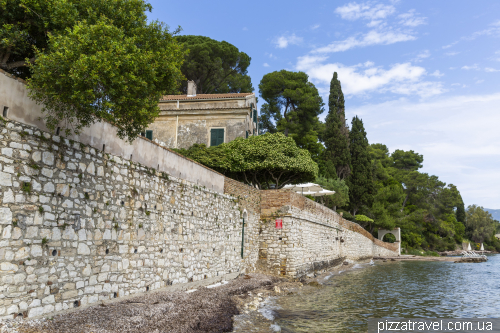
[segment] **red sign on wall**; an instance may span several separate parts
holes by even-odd
[[[276,229],[282,229],[282,223],[283,225],[282,219],[277,219],[275,220],[276,224]]]

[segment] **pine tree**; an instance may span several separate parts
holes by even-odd
[[[350,146],[351,163],[352,167],[350,176],[348,180],[350,205],[353,216],[364,206],[368,206],[371,207],[375,191],[372,174],[372,166],[368,150],[368,146],[369,146],[362,120],[355,116],[352,121],[351,130],[349,135],[350,141],[349,148]]]
[[[323,138],[326,149],[325,154],[325,159],[331,161],[336,171],[336,175],[338,179],[346,179],[351,174],[349,144],[349,132],[345,120],[345,115],[344,98],[341,87],[341,84],[337,77],[337,72],[334,72],[330,87],[329,106],[329,112],[326,118],[326,126],[324,136]]]

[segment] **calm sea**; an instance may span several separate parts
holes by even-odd
[[[456,264],[452,262],[377,262],[369,264],[357,264],[353,270],[335,274],[323,280],[322,288],[306,287],[296,294],[268,299],[257,314],[240,315],[235,318],[235,332],[367,332],[367,318],[500,318],[500,255],[490,255],[486,263],[472,263]]]

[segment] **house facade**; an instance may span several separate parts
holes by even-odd
[[[208,146],[214,146],[231,141],[238,137],[247,137],[258,134],[258,118],[256,104],[256,98],[254,93],[201,94],[196,94],[196,86],[194,82],[188,81],[188,95],[166,95],[159,102],[160,113],[155,122],[150,125],[144,135],[149,139],[169,148],[188,148],[195,144],[204,144]]]

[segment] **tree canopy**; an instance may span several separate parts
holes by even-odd
[[[282,133],[266,134],[258,136],[252,136],[246,139],[240,137],[230,142],[208,148],[203,144],[194,145],[188,149],[178,149],[177,152],[229,177],[261,189],[269,189],[273,183],[278,189],[288,184],[295,184],[313,181],[318,176],[318,166],[312,159],[308,151],[297,146],[292,138],[284,136]]]
[[[97,121],[106,120],[117,126],[119,136],[133,141],[159,113],[157,104],[162,95],[175,92],[182,77],[180,70],[184,55],[182,48],[175,40],[165,24],[156,21],[148,23],[145,11],[151,10],[151,6],[141,0],[112,0],[108,1],[86,0],[55,0],[51,1],[31,0],[0,0],[2,7],[8,9],[0,13],[2,37],[0,44],[1,67],[14,74],[27,78],[30,97],[42,105],[48,127],[53,130],[60,126],[68,135],[70,130],[77,131]]]
[[[242,52],[235,46],[225,41],[217,41],[208,37],[188,35],[175,37],[177,41],[183,44],[188,51],[185,56],[185,60],[181,68],[183,74],[187,80],[193,80],[197,86],[197,94],[254,92],[254,89],[247,71],[250,64],[251,58],[246,53]],[[187,90],[187,81],[183,81],[181,89],[184,94]]]
[[[372,169],[368,151],[368,141],[362,120],[355,116],[352,121],[351,132],[349,136],[350,142],[349,146],[352,166],[351,174],[348,180],[350,203],[351,210],[353,215],[356,215],[359,210],[364,206],[370,206],[373,202],[374,187],[373,184]]]
[[[325,128],[322,138],[326,147],[324,157],[326,161],[331,161],[335,169],[335,175],[330,175],[341,179],[345,179],[351,174],[349,143],[349,130],[346,125],[345,116],[344,98],[339,79],[335,71],[330,85],[329,106],[329,111],[326,117]]]
[[[266,102],[261,108],[261,121],[258,127],[269,133],[280,132],[293,138],[299,147],[309,150],[317,163],[324,147],[317,139],[323,127],[318,118],[319,114],[323,113],[323,102],[314,84],[308,81],[308,76],[303,72],[294,72],[282,70],[266,74],[262,79],[259,85],[259,91],[262,97]]]
[[[467,207],[466,214],[466,228],[467,234],[473,242],[481,243],[493,237],[496,231],[496,226],[498,222],[494,220],[491,214],[482,207],[475,205],[471,205]]]

